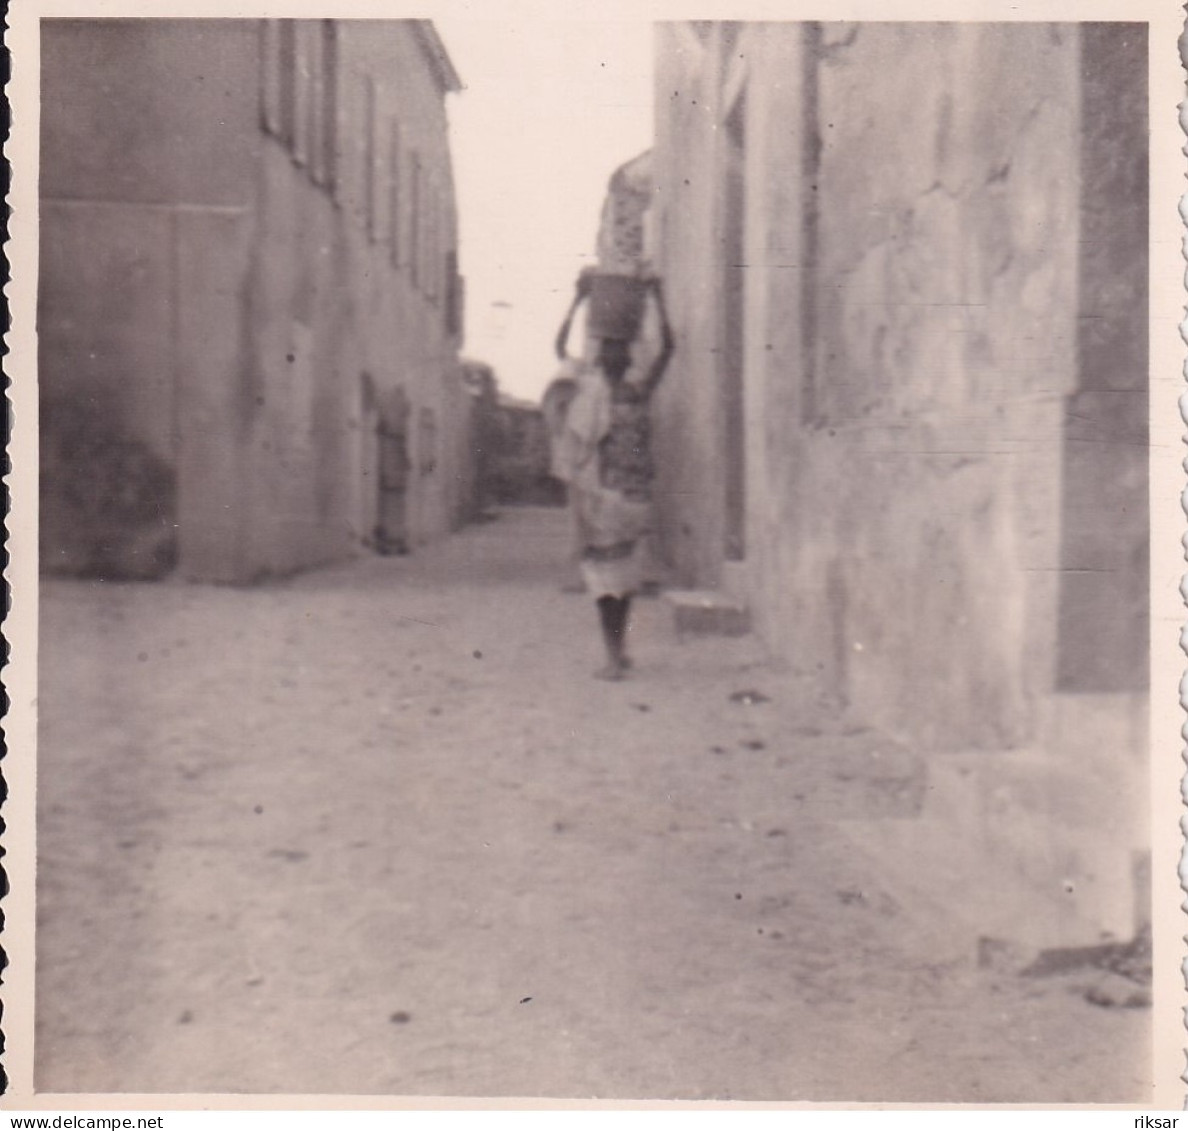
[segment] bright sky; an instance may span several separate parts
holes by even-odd
[[[557,371],[552,344],[581,267],[592,262],[599,215],[609,177],[618,166],[652,146],[652,42],[650,21],[583,20],[564,15],[554,20],[499,22],[473,18],[438,18],[434,21],[466,88],[447,100],[460,220],[460,268],[466,279],[465,355],[493,365],[503,392],[535,400]]]

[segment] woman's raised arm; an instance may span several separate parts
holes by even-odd
[[[675,344],[664,299],[662,280],[658,277],[652,281],[652,289],[655,296],[661,323],[661,350],[651,366],[643,384],[649,396],[661,381],[675,348]]]
[[[578,278],[575,289],[576,293],[559,330],[555,342],[555,350],[557,357],[561,360],[567,360],[567,344],[573,318],[578,306],[587,295],[589,290],[589,281],[587,273],[583,272]]]

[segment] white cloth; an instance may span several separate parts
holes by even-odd
[[[568,413],[578,389],[583,363],[567,358],[543,395],[541,404],[549,439],[551,460],[551,474],[557,479],[568,484],[572,477],[572,456],[571,447],[566,437]]]
[[[596,599],[603,596],[626,597],[638,592],[645,580],[645,563],[640,544],[636,542],[627,556],[610,560],[595,560],[585,557],[580,562],[581,573],[589,593]]]

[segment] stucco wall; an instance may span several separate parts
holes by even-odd
[[[1057,688],[1063,580],[1071,568],[1109,567],[1094,596],[1072,602],[1084,616],[1122,590],[1128,615],[1145,606],[1145,579],[1135,561],[1147,537],[1140,448],[1146,346],[1124,345],[1145,315],[1134,303],[1110,331],[1103,372],[1122,368],[1128,410],[1092,414],[1101,457],[1068,428],[1086,398],[1084,317],[1107,310],[1111,277],[1142,288],[1142,202],[1126,198],[1143,167],[1133,90],[1098,140],[1082,135],[1083,43],[1077,28],[1051,25],[770,24],[709,32],[663,24],[658,33],[657,104],[661,255],[679,340],[673,375],[658,404],[665,547],[686,583],[740,587],[773,650],[861,710],[867,719],[931,745],[1004,747],[1035,735],[1043,697]],[[745,130],[744,316],[747,509],[746,561],[722,569],[724,273],[722,123],[738,93]],[[1101,515],[1081,514],[1064,476],[1072,470],[1083,483],[1118,482],[1108,501],[1125,531],[1120,547],[1105,548]],[[1121,206],[1125,237],[1099,236],[1090,260],[1082,257],[1087,195],[1098,220]],[[1100,59],[1118,51],[1108,28],[1084,72],[1104,76],[1099,101],[1119,100]],[[1113,618],[1114,645],[1126,630]]]
[[[183,19],[47,19],[41,21],[42,133],[40,187],[43,198],[149,204],[242,205],[250,201],[257,120],[256,21]]]
[[[1058,675],[1060,689],[1077,692],[1137,692],[1148,688],[1148,330],[1146,305],[1134,299],[1146,293],[1148,269],[1147,77],[1145,25],[1086,24],[1081,28],[1082,124],[1077,388],[1068,401],[1064,445],[1064,497]]]
[[[717,423],[719,415],[716,357],[719,341],[716,233],[717,158],[715,120],[720,66],[684,24],[658,23],[655,30],[657,124],[655,153],[657,260],[662,264],[667,302],[678,349],[655,399],[656,490],[661,539],[679,580],[686,584],[715,585],[720,580],[724,531],[724,472],[722,446]]]
[[[179,367],[191,346],[204,349],[214,326],[227,334],[226,311],[187,268],[188,241],[197,226],[235,224],[251,204],[255,110],[254,30],[234,21],[49,20],[42,22],[41,268],[38,317],[42,447],[42,555],[45,568],[67,572],[153,576],[171,568],[178,556],[180,419]],[[202,320],[204,332],[186,346],[186,325]]]
[[[1079,98],[1075,32],[1034,26],[826,26],[814,45],[819,163],[806,171],[817,206],[815,313],[807,329],[810,373],[802,430],[812,461],[801,469],[800,521],[784,535],[819,548],[809,563],[798,553],[800,584],[825,573],[833,660],[844,693],[886,724],[933,742],[1002,746],[1021,742],[1032,729],[1034,695],[1051,689],[1058,571],[1063,399],[1075,385],[1077,193]],[[920,711],[918,696],[928,687],[928,711]]]
[[[249,577],[287,571],[343,557],[371,538],[379,469],[367,465],[375,450],[367,437],[364,386],[372,386],[379,416],[391,419],[399,389],[406,399],[409,467],[405,501],[407,542],[413,546],[451,530],[458,513],[446,481],[459,475],[457,447],[441,440],[465,424],[462,403],[450,394],[458,342],[446,329],[443,256],[456,240],[452,185],[442,90],[431,75],[410,24],[345,21],[336,23],[335,150],[332,169],[318,182],[309,163],[272,135],[263,139],[258,211],[258,240],[248,281],[247,360],[241,409],[245,424],[244,488],[247,495],[243,570]],[[441,225],[434,289],[422,275],[414,283],[411,205],[411,155],[415,152],[435,191],[421,196],[422,221],[432,206]],[[399,231],[392,219],[392,162],[402,180]],[[299,28],[299,34],[319,34],[317,23]]]
[[[456,375],[457,328],[449,323],[447,254],[455,245],[456,228],[442,85],[411,22],[335,22],[336,68],[301,71],[285,128],[276,121],[276,21],[51,21],[45,33],[42,286],[40,316],[43,411],[43,555],[49,569],[150,576],[179,561],[183,575],[200,580],[243,581],[330,561],[358,550],[373,535],[378,474],[374,438],[363,435],[402,387],[410,405],[407,535],[413,544],[437,536],[462,520],[466,448],[455,441],[469,414]],[[95,489],[91,453],[79,456],[79,419],[114,452],[112,473]],[[128,495],[129,450],[141,452],[151,484],[117,507],[95,510],[104,492]],[[431,213],[435,238],[412,246],[411,155],[416,152],[422,172],[418,201],[424,233]],[[400,249],[393,251],[393,142],[399,129]],[[297,28],[303,50],[322,46],[329,25],[309,20]],[[323,167],[315,138],[331,118],[337,145]]]

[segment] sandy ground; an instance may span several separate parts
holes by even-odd
[[[42,591],[37,1088],[50,1091],[253,1092],[918,1102],[1142,1102],[1147,1094],[1149,1009],[1091,1005],[1079,974],[1043,979],[976,965],[974,940],[956,939],[945,916],[894,889],[862,842],[863,818],[911,820],[919,805],[927,764],[815,700],[795,674],[766,666],[753,639],[676,641],[662,601],[638,601],[631,637],[638,670],[622,685],[589,678],[600,657],[591,601],[559,593],[566,526],[560,511],[512,510],[410,558],[363,560],[254,590],[48,581]]]

